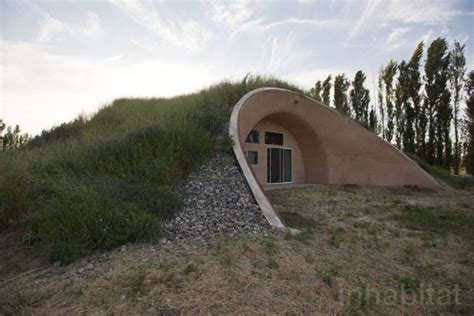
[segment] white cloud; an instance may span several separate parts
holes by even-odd
[[[93,38],[97,38],[101,37],[104,33],[101,19],[100,18],[96,13],[90,11],[86,11],[86,18],[84,23],[84,27],[80,28],[80,31],[86,36]]]
[[[71,119],[83,112],[90,113],[97,110],[99,106],[122,96],[170,96],[193,91],[216,82],[223,77],[223,73],[218,73],[210,64],[178,62],[168,60],[152,59],[138,60],[120,55],[101,60],[88,59],[82,56],[64,56],[48,53],[42,45],[5,41],[1,41],[1,52],[0,68],[2,75],[0,102],[3,112],[2,117],[7,124],[19,124],[26,132],[37,133],[44,129]]]
[[[158,11],[154,8],[153,3],[149,2],[116,0],[111,2],[124,13],[144,28],[152,32],[160,38],[169,42],[175,45],[192,51],[196,51],[204,49],[212,36],[210,32],[204,28],[196,21],[190,19],[184,21],[181,19],[177,22],[163,20]]]
[[[71,27],[65,23],[48,15],[46,15],[40,22],[40,29],[36,39],[39,42],[49,42],[57,36],[62,35],[74,33]]]

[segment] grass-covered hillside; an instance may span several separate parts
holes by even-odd
[[[198,92],[173,98],[141,99],[120,99],[103,108],[89,118],[80,118],[42,133],[21,150],[0,155],[0,229],[21,228],[26,234],[25,242],[38,248],[53,260],[69,261],[96,249],[107,249],[129,241],[148,240],[159,237],[161,232],[161,221],[180,206],[180,199],[175,190],[178,183],[193,169],[209,158],[213,149],[226,150],[230,149],[230,141],[227,136],[227,125],[232,108],[245,93],[261,86],[275,86],[300,91],[297,87],[278,80],[259,77],[247,77],[239,82],[223,82]]]

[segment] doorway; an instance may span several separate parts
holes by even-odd
[[[267,183],[271,184],[276,183],[292,183],[293,170],[292,155],[292,149],[275,147],[267,147]]]

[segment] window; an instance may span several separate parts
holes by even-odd
[[[269,132],[265,132],[265,144],[276,145],[283,145],[283,134],[279,133]]]
[[[247,151],[246,153],[246,157],[249,164],[253,165],[257,165],[258,163],[258,152],[256,151]]]
[[[245,141],[247,143],[254,143],[258,144],[259,142],[259,132],[256,130],[251,130],[251,131],[247,137]]]

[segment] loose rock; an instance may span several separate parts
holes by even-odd
[[[216,153],[211,160],[189,176],[188,181],[184,186],[181,193],[183,201],[182,208],[174,217],[165,223],[169,240],[190,239],[202,238],[209,239],[218,236],[226,236],[230,237],[247,234],[268,234],[271,229],[254,198],[234,157],[226,154]]]

